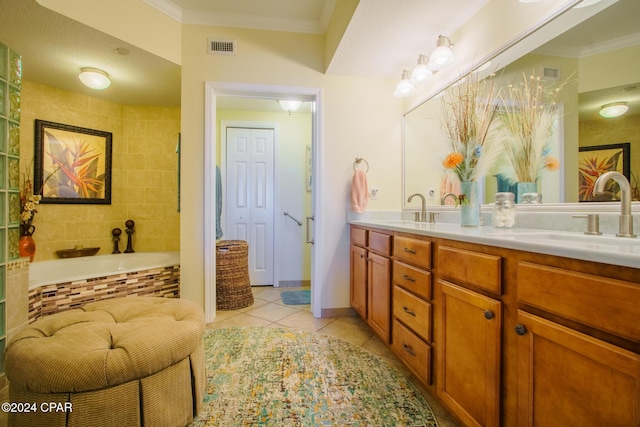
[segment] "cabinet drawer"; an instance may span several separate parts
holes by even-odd
[[[393,255],[399,259],[420,267],[427,268],[431,268],[431,242],[399,236],[394,236]]]
[[[460,283],[474,285],[483,289],[499,294],[501,293],[501,258],[497,256],[445,246],[438,247],[438,266],[439,276]]]
[[[369,231],[369,248],[373,250],[382,254],[390,256],[391,254],[391,240],[392,236],[387,234],[380,233],[372,231]]]
[[[393,291],[393,314],[396,319],[400,321],[419,336],[427,342],[431,342],[431,317],[432,319],[431,304],[404,290],[398,286],[394,286]]]
[[[526,262],[519,262],[517,272],[517,295],[518,301],[597,329],[640,342],[640,323],[638,319],[640,295],[640,285],[599,276]]]
[[[431,384],[431,348],[408,329],[398,321],[394,319],[393,324],[393,342],[392,347],[396,353],[425,384]]]
[[[432,295],[431,273],[405,264],[398,261],[394,261],[393,266],[393,281],[398,285],[408,290],[422,298],[431,300]]]
[[[352,227],[351,230],[351,243],[356,245],[363,246],[367,246],[367,237],[368,231],[364,229]]]

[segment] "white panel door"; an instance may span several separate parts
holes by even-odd
[[[246,240],[249,245],[249,272],[252,286],[274,285],[274,263],[273,258],[274,234],[274,129],[227,128],[226,168],[227,195],[226,204],[226,226],[225,237],[229,240]]]

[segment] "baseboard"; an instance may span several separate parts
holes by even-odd
[[[357,316],[357,312],[351,307],[344,307],[342,308],[330,308],[321,310],[321,318],[338,317],[352,317]]]
[[[311,281],[309,280],[282,280],[284,281],[279,281],[279,287],[310,287],[311,285]]]

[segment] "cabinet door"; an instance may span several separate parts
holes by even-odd
[[[518,347],[518,426],[640,426],[640,356],[555,323],[519,310],[517,332],[519,336]]]
[[[350,304],[363,319],[367,320],[367,253],[366,249],[351,244],[350,270],[351,272],[350,295]]]
[[[441,341],[438,346],[438,367],[437,394],[466,426],[498,426],[500,422],[500,356],[501,302],[442,280],[437,281],[442,287],[442,306]]]
[[[391,263],[390,259],[369,252],[368,277],[369,284],[368,291],[368,322],[370,326],[383,340],[386,344],[390,344],[391,300]]]

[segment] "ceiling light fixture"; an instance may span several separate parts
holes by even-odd
[[[519,0],[519,2],[524,3],[535,3],[541,0]]]
[[[433,70],[439,70],[443,68],[452,63],[455,57],[451,48],[453,45],[450,40],[450,39],[440,34],[437,41],[437,46],[431,54],[429,58],[429,67]]]
[[[602,117],[609,118],[619,117],[627,112],[629,108],[626,102],[614,102],[616,103],[611,103],[603,105],[600,110],[599,113]]]
[[[278,100],[278,102],[283,110],[287,112],[288,112],[290,116],[291,114],[299,109],[302,103],[302,101],[296,100]]]
[[[402,80],[398,84],[394,92],[394,96],[399,97],[404,97],[409,95],[415,91],[415,86],[410,82],[411,75],[408,70],[403,70],[402,76]]]
[[[428,57],[426,55],[420,54],[418,58],[417,64],[411,73],[410,82],[415,85],[420,84],[427,80],[427,79],[433,75],[432,70],[427,66],[428,61]]]
[[[108,74],[104,71],[99,69],[86,67],[81,69],[79,76],[79,78],[84,85],[90,88],[98,90],[103,90],[110,86],[111,82]]]

